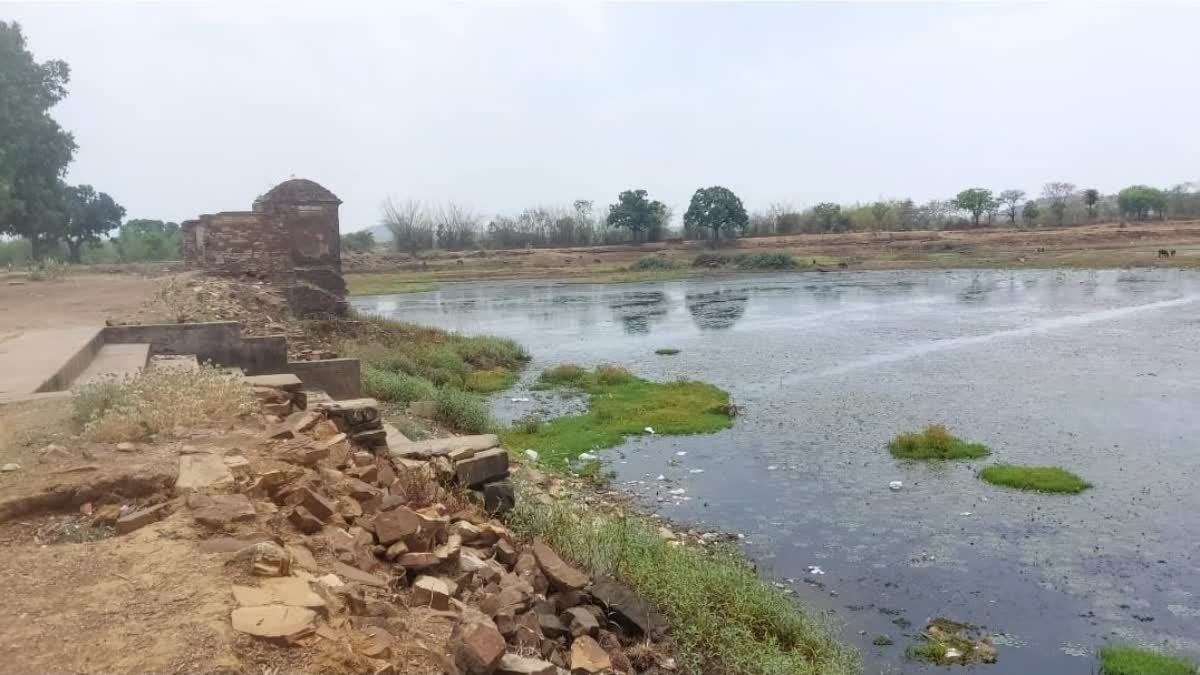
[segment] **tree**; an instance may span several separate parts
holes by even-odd
[[[1134,185],[1122,189],[1118,194],[1118,207],[1123,215],[1131,216],[1138,220],[1146,220],[1152,212],[1162,216],[1165,212],[1168,202],[1168,195],[1161,190],[1145,185]]]
[[[832,232],[841,224],[842,220],[841,208],[838,204],[830,202],[822,202],[813,207],[813,213],[822,232]]]
[[[119,259],[124,262],[145,261],[178,260],[181,254],[180,245],[181,233],[178,223],[149,219],[130,219],[121,226],[117,237],[112,240]]]
[[[999,203],[1003,206],[1009,218],[1010,224],[1015,224],[1017,218],[1019,205],[1021,201],[1027,195],[1024,191],[1016,189],[1009,189],[1001,192],[998,196]]]
[[[368,253],[373,249],[375,244],[374,235],[370,230],[363,230],[362,231],[352,232],[341,236],[341,247],[343,250],[355,253]]]
[[[1050,182],[1043,185],[1043,197],[1047,200],[1050,211],[1054,214],[1057,226],[1063,225],[1068,204],[1075,191],[1076,186],[1070,183],[1062,182]]]
[[[684,216],[684,223],[686,228],[695,230],[706,229],[712,230],[712,240],[719,240],[722,230],[735,237],[744,232],[749,222],[748,216],[741,200],[735,193],[725,187],[714,186],[698,189],[693,195],[688,209]]]
[[[1087,213],[1089,221],[1093,219],[1095,212],[1095,208],[1100,199],[1100,194],[1098,190],[1093,188],[1083,190],[1082,195],[1082,199],[1087,209]]]
[[[967,211],[971,214],[975,226],[979,225],[981,215],[993,208],[994,201],[991,190],[980,188],[971,188],[959,192],[954,201],[954,205],[959,209]]]
[[[109,194],[101,192],[97,193],[91,185],[65,187],[67,207],[61,223],[62,228],[54,238],[64,240],[68,248],[69,262],[80,263],[83,243],[98,243],[101,235],[120,227],[121,221],[125,214],[125,209],[114,201]]]
[[[1022,211],[1022,217],[1027,226],[1035,224],[1040,216],[1040,210],[1036,202],[1031,199],[1024,204]]]
[[[37,63],[29,51],[19,24],[0,21],[0,117],[0,233],[20,236],[31,240],[34,258],[39,258],[53,241],[53,229],[61,223],[66,211],[66,193],[60,181],[77,148],[72,135],[62,129],[49,114],[50,109],[66,95],[66,86],[69,80],[69,68],[65,62],[54,60]]]
[[[884,222],[891,210],[891,206],[888,202],[880,200],[873,203],[870,207],[874,224],[876,230],[883,230]]]
[[[433,227],[430,219],[419,201],[410,199],[398,204],[389,197],[382,205],[383,216],[382,223],[391,232],[395,251],[406,252],[415,257],[419,251],[433,248]]]
[[[619,194],[617,203],[610,205],[606,223],[610,226],[628,229],[636,241],[641,233],[649,233],[663,228],[667,217],[667,206],[661,202],[647,199],[647,191],[642,189],[624,191]]]

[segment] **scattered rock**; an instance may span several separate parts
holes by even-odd
[[[465,487],[474,488],[490,482],[501,480],[508,475],[509,467],[509,458],[507,452],[502,448],[496,448],[478,453],[467,459],[455,463],[455,471],[458,482]]]
[[[554,586],[560,590],[580,590],[588,585],[589,579],[585,574],[567,564],[551,549],[543,543],[537,541],[531,548],[538,564]]]
[[[317,518],[303,506],[296,506],[288,516],[289,521],[300,531],[307,534],[313,534],[320,531],[324,526],[323,522]]]
[[[274,639],[283,639],[290,642],[300,638],[315,630],[316,613],[310,609],[280,605],[268,605],[255,607],[243,607],[233,610],[231,615],[232,627],[237,631],[260,637]]]
[[[493,675],[505,654],[506,645],[503,637],[494,625],[480,622],[458,628],[452,636],[454,662],[465,675]]]
[[[175,486],[177,490],[196,490],[233,483],[234,479],[232,474],[220,456],[207,453],[193,453],[180,456],[179,474]]]
[[[304,507],[311,515],[323,523],[328,521],[335,512],[335,506],[331,501],[309,488],[305,487],[300,489],[300,506]]]
[[[256,516],[254,506],[246,496],[241,494],[219,495],[212,496],[201,494],[193,494],[188,499],[188,505],[192,510],[193,518],[202,525],[214,528],[221,528],[236,522],[254,520]]]
[[[582,636],[575,639],[571,644],[570,657],[570,669],[573,675],[585,674],[590,675],[611,669],[612,665],[611,659],[599,644],[592,637]]]
[[[114,526],[121,515],[121,509],[119,505],[115,504],[105,504],[96,509],[93,513],[91,522],[93,526]]]
[[[164,503],[135,511],[118,518],[115,524],[115,528],[118,534],[125,534],[155,522],[166,516],[171,503]]]
[[[603,579],[596,582],[590,589],[591,595],[603,604],[613,617],[626,627],[644,635],[655,637],[659,635],[665,626],[665,619],[648,603],[626,586],[612,579]]]
[[[133,443],[129,442],[121,442],[116,445],[116,450],[122,452],[132,452],[136,451],[136,447]]]
[[[496,671],[497,675],[556,675],[558,669],[553,663],[509,653],[502,657]]]
[[[242,607],[249,607],[278,604],[296,607],[317,608],[325,608],[325,603],[321,596],[311,590],[307,581],[298,577],[281,577],[265,579],[259,587],[253,587],[235,584],[232,588],[235,601]]]
[[[415,512],[406,507],[401,506],[377,514],[374,518],[374,528],[376,537],[381,544],[388,545],[417,535],[421,530],[422,519]]]
[[[425,606],[437,610],[448,610],[451,592],[448,585],[444,580],[430,576],[421,576],[413,583],[410,606]]]
[[[483,485],[483,508],[491,514],[501,514],[509,512],[515,507],[516,497],[512,483],[508,479]]]
[[[382,578],[341,562],[335,562],[333,566],[334,572],[339,576],[350,581],[381,588],[387,588],[387,582]]]
[[[584,635],[595,636],[600,628],[599,624],[595,616],[584,607],[572,607],[565,612],[562,618],[567,624],[569,630],[572,636],[577,637]]]

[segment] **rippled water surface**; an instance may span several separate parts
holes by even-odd
[[[985,669],[994,673],[1094,673],[1096,648],[1110,640],[1159,645],[1200,658],[1200,274],[1177,271],[1023,272],[926,272],[811,274],[621,285],[497,282],[448,285],[433,293],[356,299],[358,309],[465,332],[509,335],[527,346],[536,359],[527,377],[556,362],[618,362],[651,379],[696,377],[728,389],[745,412],[728,432],[684,438],[643,437],[603,454],[620,481],[664,517],[744,534],[748,552],[768,577],[790,586],[808,605],[836,612],[848,638],[862,649],[869,672],[920,672],[927,667],[904,662],[903,651],[928,618],[940,616],[984,625],[999,637],[1000,662]],[[890,437],[937,421],[995,451],[989,460],[934,465],[896,461],[884,449]],[[1063,465],[1096,485],[1080,496],[1042,495],[998,488],[975,479],[976,470],[989,461]],[[502,416],[518,417],[543,404],[510,401],[527,394],[509,392],[496,400]],[[880,633],[897,639],[891,648],[869,644]],[[654,356],[661,346],[681,349],[678,356]],[[898,493],[887,489],[893,479],[905,483]],[[668,495],[682,486],[685,498]]]

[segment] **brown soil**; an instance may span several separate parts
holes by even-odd
[[[30,330],[94,325],[101,326],[110,318],[127,315],[135,312],[152,292],[157,282],[150,278],[124,274],[87,274],[69,274],[57,280],[35,281],[14,277],[0,282],[0,338],[12,333]]]

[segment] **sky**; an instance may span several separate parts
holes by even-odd
[[[802,208],[822,201],[865,202],[883,198],[944,199],[969,186],[1037,191],[1044,182],[1062,180],[1111,193],[1133,182],[1162,186],[1200,179],[1200,3],[712,3],[698,4],[174,2],[0,3],[0,19],[20,21],[37,60],[65,59],[73,69],[69,96],[53,112],[80,145],[67,179],[111,193],[133,217],[181,221],[202,213],[247,209],[254,197],[290,176],[315,179],[339,195],[344,232],[376,225],[384,198],[463,203],[484,216],[587,198],[606,206],[620,190],[642,188],[681,215],[697,187],[728,186],[754,211],[778,202]]]

